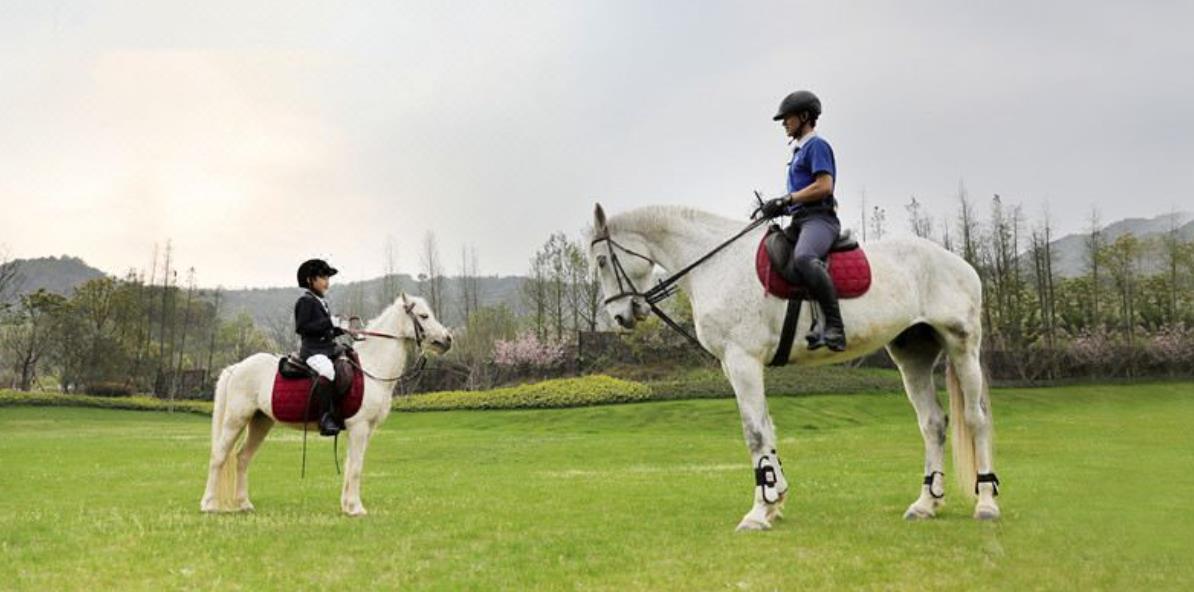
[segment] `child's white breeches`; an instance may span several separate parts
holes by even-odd
[[[332,362],[325,354],[316,354],[306,358],[306,364],[324,378],[330,381],[335,381],[335,370]]]

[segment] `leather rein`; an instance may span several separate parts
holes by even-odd
[[[761,217],[754,220],[740,231],[685,267],[661,280],[654,286],[643,292],[636,287],[618,258],[614,247],[629,255],[643,259],[654,266],[658,263],[650,257],[634,251],[616,242],[611,236],[607,227],[604,235],[591,241],[591,247],[600,242],[606,242],[609,257],[620,292],[605,299],[603,305],[628,297],[642,297],[653,312],[667,325],[682,335],[699,350],[707,355],[712,356],[697,339],[663,311],[657,304],[675,294],[678,289],[677,282],[691,271],[740,238],[769,220]]]
[[[415,334],[413,338],[418,352],[418,357],[413,365],[400,375],[396,377],[381,377],[374,375],[358,363],[350,360],[352,364],[366,376],[380,382],[398,382],[403,384],[418,377],[426,366],[427,358],[422,346],[425,338],[426,331],[418,317],[413,311],[414,303],[404,305],[404,311],[413,323]],[[404,337],[392,334],[361,329],[363,330],[350,332],[355,336],[360,335],[398,340],[411,339],[410,337]],[[352,316],[349,320],[361,320],[360,317]]]

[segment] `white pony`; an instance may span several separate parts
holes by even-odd
[[[441,354],[451,347],[451,334],[435,318],[423,299],[402,294],[376,318],[368,323],[366,331],[393,337],[369,337],[355,345],[361,367],[365,370],[363,399],[359,411],[346,420],[348,447],[341,498],[342,511],[351,516],[366,515],[360,497],[360,482],[365,452],[371,434],[387,417],[391,409],[391,393],[395,378],[401,375],[421,347]],[[268,353],[258,353],[224,369],[217,382],[212,421],[212,441],[208,480],[201,502],[202,512],[233,511],[250,511],[254,508],[248,497],[248,467],[256,451],[277,420],[272,410],[272,392],[279,356]],[[239,452],[232,455],[232,448],[247,424],[249,432]],[[303,430],[303,422],[283,424]],[[306,427],[317,430],[315,417]]]
[[[807,351],[801,338],[812,324],[806,302],[788,362],[800,365],[818,365],[846,361],[886,347],[901,372],[906,393],[916,411],[925,447],[924,475],[918,499],[904,512],[907,519],[932,518],[944,501],[943,457],[947,419],[937,399],[932,370],[942,351],[947,355],[947,385],[954,424],[953,448],[957,481],[964,491],[977,493],[974,518],[998,519],[997,488],[992,455],[992,423],[986,384],[980,364],[982,289],[978,273],[961,258],[925,239],[907,238],[868,243],[865,248],[872,270],[872,287],[861,297],[840,301],[849,344],[845,352]],[[689,295],[698,341],[718,359],[735,393],[756,479],[754,505],[737,526],[742,530],[767,529],[779,515],[788,487],[777,455],[777,439],[764,394],[764,366],[776,353],[787,302],[767,295],[756,277],[755,252],[765,230],[759,227],[684,276],[678,285]],[[648,289],[654,264],[675,273],[741,229],[745,224],[689,208],[670,206],[643,207],[608,219],[599,203],[596,207],[590,255],[606,298],[606,310],[622,327],[631,328],[650,313],[642,292]]]

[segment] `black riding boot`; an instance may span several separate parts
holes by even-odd
[[[824,326],[819,335],[810,336],[808,348],[812,350],[825,346],[834,351],[844,351],[847,344],[835,287],[822,261],[818,259],[802,258],[795,258],[793,266],[799,274],[803,285],[811,297],[819,304],[824,317]]]
[[[321,403],[321,407],[326,409],[319,421],[319,430],[321,436],[335,436],[342,428],[336,409],[336,389],[334,383],[321,376],[316,378],[315,392]]]

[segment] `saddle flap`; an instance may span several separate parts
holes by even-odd
[[[292,353],[281,357],[279,358],[278,372],[285,378],[291,379],[310,378],[317,374],[308,366],[295,354]]]
[[[783,269],[793,254],[794,243],[786,232],[777,225],[773,224],[768,227],[767,233],[764,239],[764,247],[771,265],[772,269]]]

